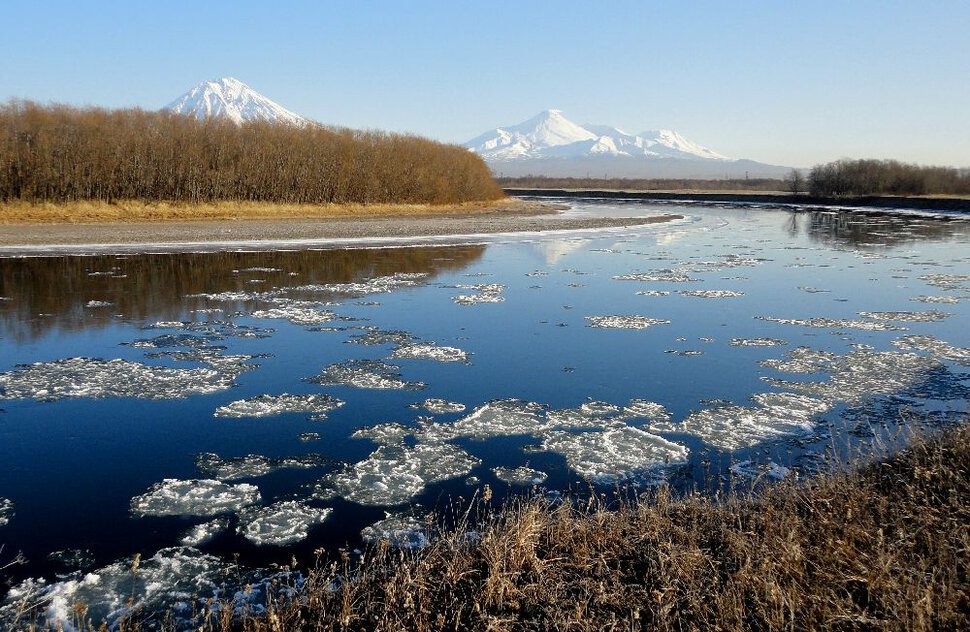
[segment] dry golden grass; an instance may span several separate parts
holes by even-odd
[[[93,201],[83,201],[64,203],[34,203],[17,201],[0,204],[0,224],[78,224],[82,223],[192,221],[239,219],[263,220],[280,219],[347,219],[371,217],[425,217],[441,215],[467,215],[496,212],[531,212],[536,210],[537,204],[506,198],[498,200],[437,205],[425,204],[282,204],[267,202],[230,201],[194,204],[161,202],[123,201],[112,203]]]

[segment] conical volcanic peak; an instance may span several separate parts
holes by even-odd
[[[231,77],[225,77],[220,79],[207,81],[201,83],[172,102],[164,108],[179,114],[197,117],[201,120],[209,117],[226,118],[238,124],[248,121],[266,121],[301,126],[309,125],[311,121],[287,109],[257,92],[239,80]]]

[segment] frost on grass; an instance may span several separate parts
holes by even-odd
[[[818,317],[807,319],[787,319],[763,316],[755,316],[756,319],[774,323],[807,327],[816,328],[841,329],[853,329],[875,331],[904,331],[907,329],[883,322],[879,322],[872,320],[861,320],[833,319],[822,317]]]
[[[336,313],[328,310],[320,310],[308,307],[287,306],[285,307],[278,307],[265,310],[257,310],[252,312],[252,317],[260,319],[281,319],[286,320],[296,325],[305,326],[312,326],[323,325],[339,318]]]
[[[317,508],[298,501],[284,501],[260,508],[249,508],[241,512],[238,532],[255,545],[269,545],[284,546],[307,539],[309,529],[313,526],[324,522],[334,511],[330,508]]]
[[[249,484],[230,485],[216,480],[206,479],[165,479],[161,482],[154,484],[146,493],[131,499],[131,513],[138,517],[151,516],[213,516],[225,513],[237,512],[243,507],[259,502],[261,497],[257,487]]]
[[[229,519],[226,517],[219,517],[212,520],[192,527],[183,534],[179,541],[181,546],[197,547],[202,546],[207,543],[226,530],[229,526]]]
[[[229,566],[217,557],[204,554],[192,548],[176,547],[159,550],[153,557],[138,559],[137,572],[132,571],[136,560],[124,559],[83,575],[75,574],[62,581],[48,583],[43,580],[29,579],[10,589],[0,607],[0,623],[16,630],[25,623],[18,615],[30,608],[37,608],[41,629],[75,630],[76,615],[75,605],[81,603],[87,607],[87,617],[93,621],[106,621],[108,629],[119,629],[121,619],[138,613],[171,611],[177,615],[182,612],[201,611],[207,599],[221,598]],[[185,629],[191,627],[184,620]]]
[[[422,408],[433,415],[459,413],[463,412],[466,408],[464,404],[437,398],[429,398],[418,404],[412,405],[413,408]]]
[[[688,451],[685,447],[639,428],[628,426],[621,426],[600,431],[584,432],[553,431],[546,434],[542,444],[544,449],[564,456],[570,468],[592,482],[606,484],[623,481],[652,482],[660,479],[664,466],[686,462]]]
[[[813,373],[826,370],[839,355],[833,353],[817,350],[806,347],[799,347],[788,352],[787,360],[771,359],[764,360],[759,363],[763,366],[784,372],[793,373]]]
[[[645,329],[652,326],[664,324],[669,324],[671,320],[657,319],[635,315],[611,315],[607,316],[589,316],[585,317],[591,328],[630,329]]]
[[[415,343],[398,346],[390,355],[388,359],[397,360],[430,360],[440,362],[462,362],[466,364],[469,360],[470,354],[458,348],[445,346],[439,346],[433,343]]]
[[[931,310],[922,312],[906,311],[883,311],[879,312],[871,311],[859,312],[859,316],[872,320],[916,323],[921,322],[937,322],[947,318],[952,314],[936,310]]]
[[[307,381],[324,385],[342,385],[365,389],[379,389],[420,390],[426,386],[420,382],[408,382],[401,379],[398,366],[374,360],[350,360],[345,362],[331,365],[324,368],[320,375],[311,378]]]
[[[901,350],[916,351],[922,351],[942,360],[950,361],[965,366],[970,366],[970,348],[956,347],[947,342],[928,335],[909,335],[896,340],[892,344]]]
[[[759,347],[784,346],[788,344],[788,342],[781,339],[765,337],[753,338],[740,338],[736,337],[731,339],[729,342],[730,346]]]
[[[9,523],[14,514],[14,504],[12,500],[6,498],[0,497],[0,527],[4,526]]]
[[[398,549],[413,550],[424,548],[429,542],[426,522],[418,516],[410,513],[400,513],[394,514],[388,513],[385,518],[374,523],[361,530],[361,537],[366,543],[388,542],[392,548]]]
[[[718,290],[682,290],[677,293],[683,296],[702,298],[727,298],[744,296],[744,291]]]
[[[252,454],[240,457],[223,458],[214,453],[202,453],[196,456],[196,466],[201,474],[223,481],[259,477],[283,469],[310,469],[328,465],[330,461],[316,454],[312,454],[290,457],[273,458],[261,455]]]
[[[224,371],[208,368],[182,369],[152,366],[121,359],[106,360],[79,357],[19,366],[14,370],[0,374],[0,399],[34,399],[45,401],[79,397],[92,398],[127,397],[146,399],[178,399],[193,395],[203,395],[225,390],[231,387],[237,374],[244,366],[236,365],[236,370]]]
[[[234,401],[224,406],[217,408],[214,414],[217,417],[229,417],[233,418],[250,417],[262,417],[273,416],[288,413],[305,413],[310,415],[313,420],[324,420],[328,413],[344,405],[343,401],[325,394],[294,395],[285,394],[279,395],[261,395],[248,399]]]
[[[453,297],[453,301],[460,305],[471,305],[485,303],[497,303],[504,302],[504,297],[500,294],[507,288],[501,284],[474,284],[472,285],[459,285],[451,286],[457,289],[473,290],[477,293],[471,294],[464,294]]]
[[[316,485],[315,496],[322,499],[338,496],[363,505],[390,506],[403,504],[422,492],[429,485],[465,475],[473,468],[480,464],[479,460],[458,447],[447,443],[420,443],[412,447],[403,445],[381,446],[366,459],[325,477]]]
[[[685,433],[699,438],[709,444],[722,449],[733,450],[751,447],[766,441],[810,434],[815,430],[814,417],[831,409],[831,403],[810,397],[789,393],[764,393],[751,396],[757,406],[724,405],[693,413],[679,423],[670,422],[651,424],[653,431]]]
[[[498,479],[510,485],[525,486],[529,486],[540,485],[546,481],[548,477],[546,473],[524,466],[510,468],[508,467],[498,467],[491,469]]]

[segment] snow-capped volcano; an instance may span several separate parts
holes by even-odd
[[[560,110],[547,110],[524,122],[515,125],[497,128],[468,141],[464,146],[481,156],[495,171],[508,175],[580,176],[591,173],[621,177],[707,177],[742,176],[754,170],[759,176],[771,172],[773,176],[781,174],[786,169],[744,160],[734,160],[692,141],[686,139],[675,131],[663,129],[631,134],[611,126],[586,124],[580,125],[568,120]]]
[[[194,116],[201,120],[208,117],[227,118],[238,124],[247,121],[259,120],[304,126],[312,122],[255,91],[239,80],[229,77],[219,79],[203,82],[181,96],[164,108],[179,114]]]

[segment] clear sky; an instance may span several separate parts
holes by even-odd
[[[259,2],[210,0],[125,1],[3,0],[0,4],[0,100],[15,98],[112,107],[160,108],[203,80],[231,75],[299,114],[330,124],[416,133],[450,142],[463,142],[493,127],[521,122],[542,110],[557,107],[575,122],[611,124],[629,132],[668,127],[723,154],[790,166],[805,166],[845,157],[894,158],[910,162],[970,166],[970,1],[896,0],[662,2],[454,0]]]

